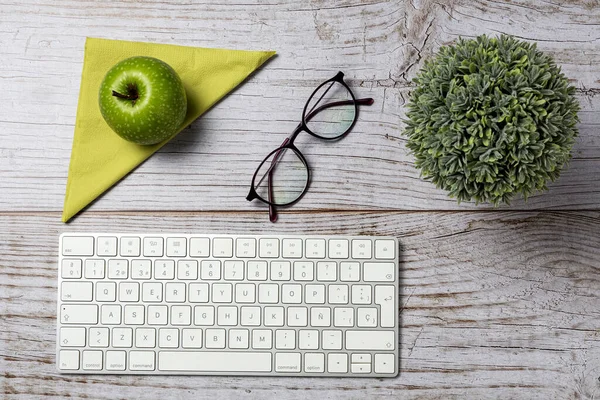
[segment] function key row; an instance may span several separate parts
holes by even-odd
[[[62,240],[62,256],[87,256],[114,257],[118,255],[125,257],[179,257],[252,258],[296,258],[323,259],[327,256],[331,259],[373,259],[392,260],[396,258],[395,243],[393,239],[330,239],[316,238],[312,239],[292,238],[244,238],[218,237],[214,238],[202,237],[166,237],[150,237],[124,236],[119,238],[115,236],[83,237],[64,236]]]

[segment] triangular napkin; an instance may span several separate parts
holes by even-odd
[[[275,54],[273,51],[246,51],[187,47],[171,45],[88,38],[86,42],[82,76],[73,144],[62,218],[63,223],[67,221],[163,146],[168,140],[152,146],[141,146],[123,140],[110,129],[101,116],[98,104],[98,91],[100,83],[108,70],[119,61],[132,56],[149,56],[158,58],[172,66],[182,79],[187,93],[188,111],[180,131],[195,120]]]

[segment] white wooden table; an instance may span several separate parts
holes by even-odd
[[[600,398],[600,0],[419,1],[381,0],[298,1],[294,0],[202,1],[62,1],[0,0],[0,398],[70,397],[152,399],[197,398],[387,398]],[[401,240],[401,375],[394,379],[320,379],[199,377],[60,376],[54,368],[57,235],[66,231],[125,231],[360,234],[393,235]],[[419,178],[400,132],[411,81],[424,59],[456,38],[503,32],[539,42],[539,48],[552,54],[575,85],[582,109],[580,133],[570,166],[548,192],[500,209],[457,203]],[[227,48],[277,50],[277,57],[67,226],[60,223],[86,36]],[[374,97],[375,105],[361,109],[360,119],[352,133],[341,142],[324,144],[305,135],[298,143],[313,166],[313,186],[301,202],[281,215],[278,224],[269,223],[265,207],[244,201],[253,170],[267,151],[281,142],[299,120],[305,100],[316,84],[344,70],[358,96]]]

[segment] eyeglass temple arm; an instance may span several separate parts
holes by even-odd
[[[268,171],[268,199],[270,203],[273,203],[273,185],[272,185],[274,169],[279,160],[281,156],[283,151],[279,150],[275,156]],[[272,223],[276,222],[278,218],[277,212],[275,207],[273,204],[269,204],[269,218]],[[290,139],[286,138],[283,142],[280,147],[284,146],[288,143]]]
[[[375,102],[373,98],[363,98],[361,99],[351,100],[347,100],[335,102],[327,103],[320,106],[311,111],[305,118],[306,121],[309,121],[314,115],[323,110],[331,107],[335,107],[345,105],[351,105],[355,103],[359,105],[371,105]]]

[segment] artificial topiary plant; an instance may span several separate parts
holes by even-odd
[[[575,88],[569,85],[567,79],[551,57],[537,50],[536,46],[505,35],[492,39],[485,35],[473,40],[459,39],[456,44],[441,48],[437,56],[426,62],[414,80],[416,87],[409,100],[405,134],[408,138],[407,146],[414,154],[422,176],[460,201],[488,202],[497,205],[501,202],[508,203],[513,196],[520,193],[525,198],[536,190],[546,190],[547,183],[558,178],[562,167],[571,157],[570,152],[578,132],[577,128],[579,104],[574,97]]]

